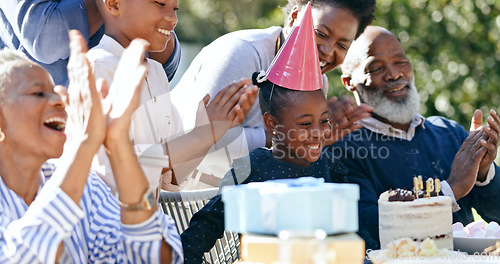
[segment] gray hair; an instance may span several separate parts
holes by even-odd
[[[0,100],[3,99],[5,87],[9,84],[10,80],[9,76],[14,69],[22,65],[37,65],[35,62],[28,58],[25,54],[20,51],[8,49],[9,48],[5,48],[0,50]]]

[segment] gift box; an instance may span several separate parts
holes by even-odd
[[[222,191],[222,201],[224,202],[225,230],[244,233],[271,234],[275,235],[284,230],[312,232],[319,229],[329,234],[354,232],[358,230],[358,214],[359,186],[354,184],[347,184],[325,183],[323,178],[302,177],[297,179],[289,179],[258,182],[241,185],[224,187]]]
[[[301,264],[308,263],[350,264],[363,264],[365,256],[365,247],[364,242],[359,236],[353,233],[339,235],[329,236],[323,239],[311,238],[289,238],[284,240],[274,236],[270,236],[247,234],[242,234],[240,247],[241,253],[241,260],[253,263],[262,263],[266,264],[277,263]]]

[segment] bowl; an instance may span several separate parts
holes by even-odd
[[[500,238],[486,238],[466,237],[455,237],[453,238],[454,250],[468,253],[469,254],[480,253],[484,251],[487,247],[495,245],[496,241],[500,241]]]
[[[444,263],[444,261],[452,260],[456,262],[456,260],[463,259],[467,257],[466,253],[453,251],[445,249],[439,251],[443,253],[435,256],[424,257],[422,256],[414,256],[405,258],[401,257],[397,258],[392,258],[388,256],[388,250],[384,249],[382,250],[375,250],[367,252],[367,258],[374,264],[399,263],[408,263],[412,262],[419,263]],[[456,264],[455,262],[451,264]]]

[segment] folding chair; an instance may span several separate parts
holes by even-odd
[[[198,211],[213,197],[218,193],[218,188],[209,188],[211,189],[175,192],[162,191],[160,195],[159,202],[162,208],[163,212],[171,216],[175,220],[179,233],[181,233],[189,226],[189,222],[194,213]],[[225,232],[222,238],[218,239],[215,245],[204,257],[204,263],[220,264],[227,263],[233,263],[239,259],[239,254],[238,250],[240,243],[238,234],[231,232]]]

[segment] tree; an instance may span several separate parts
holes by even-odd
[[[232,31],[243,29],[256,28],[265,28],[272,25],[283,25],[284,18],[280,6],[287,4],[287,0],[184,0],[179,3],[181,9],[178,11],[179,21],[176,31],[180,39],[184,42],[196,42],[206,45],[218,37]]]

